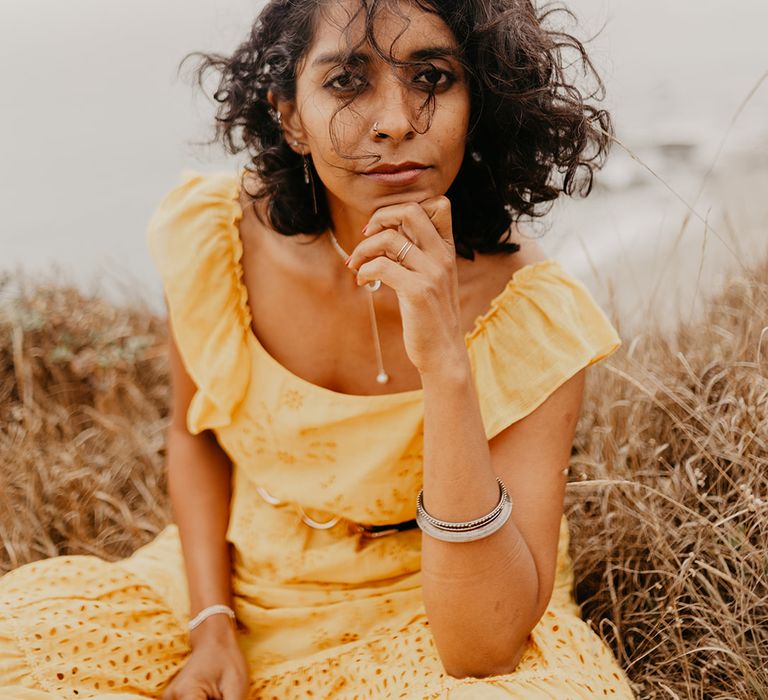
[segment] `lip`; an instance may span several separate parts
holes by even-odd
[[[399,186],[411,184],[417,181],[420,176],[432,166],[423,166],[415,164],[403,164],[404,169],[393,171],[395,172],[365,172],[361,174],[380,183]],[[395,168],[401,166],[389,166]],[[382,168],[388,166],[378,166]]]
[[[366,171],[366,173],[382,172],[387,173],[398,172],[406,170],[410,170],[427,167],[425,164],[414,161],[405,161],[398,163],[389,163],[385,162],[373,167]]]

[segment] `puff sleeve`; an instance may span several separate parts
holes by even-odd
[[[246,289],[242,283],[240,262],[242,248],[237,225],[242,213],[237,197],[239,182],[228,173],[199,173],[192,170],[183,170],[180,182],[165,195],[150,218],[146,232],[146,240],[151,258],[161,278],[174,336],[184,365],[197,387],[186,416],[187,429],[192,434],[229,425],[248,388],[251,369],[247,340],[250,324]]]
[[[492,438],[509,425],[533,411],[556,389],[579,371],[607,357],[620,347],[622,342],[616,330],[584,284],[564,271],[557,261],[549,259],[531,264],[517,270],[504,289],[492,302],[488,312],[479,318],[468,340],[468,351],[487,437]]]

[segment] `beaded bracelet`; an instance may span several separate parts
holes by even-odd
[[[194,629],[211,615],[221,613],[227,614],[234,621],[236,617],[234,610],[228,606],[223,604],[215,604],[202,609],[189,623],[188,628],[190,631]]]
[[[437,539],[450,542],[471,541],[486,537],[501,528],[510,517],[512,510],[512,502],[502,481],[497,477],[500,489],[500,499],[496,507],[486,515],[471,521],[461,522],[454,522],[438,520],[426,512],[423,505],[423,488],[417,496],[417,524],[424,532]]]

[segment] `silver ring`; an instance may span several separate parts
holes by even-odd
[[[405,258],[410,249],[413,245],[413,242],[411,240],[407,240],[396,256],[396,262],[401,263]],[[402,258],[400,257],[402,253]]]

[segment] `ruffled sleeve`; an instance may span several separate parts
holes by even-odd
[[[604,359],[620,347],[622,342],[616,330],[584,284],[565,272],[556,260],[550,259],[531,264],[517,270],[503,291],[494,299],[488,312],[478,319],[474,329],[468,336],[468,351],[478,395],[482,417],[488,439],[496,435],[509,425],[533,411],[556,389],[580,370]]]
[[[229,425],[248,388],[251,369],[247,341],[250,319],[245,288],[240,279],[242,248],[237,225],[243,213],[238,202],[239,180],[228,173],[199,173],[192,170],[183,170],[180,182],[163,197],[150,219],[146,234],[148,249],[161,278],[172,329],[184,365],[197,388],[186,414],[187,429],[192,434]]]

